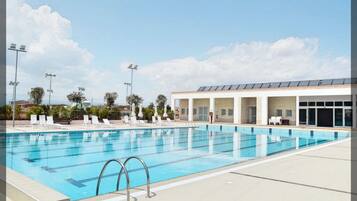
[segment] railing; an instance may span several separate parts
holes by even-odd
[[[150,192],[150,177],[148,168],[146,164],[141,158],[134,156],[127,158],[123,164],[120,160],[116,159],[112,159],[107,161],[104,165],[102,169],[98,178],[96,190],[96,194],[98,197],[99,193],[99,190],[104,171],[105,171],[106,167],[112,162],[117,162],[121,167],[117,180],[116,191],[119,191],[119,188],[121,176],[124,170],[124,172],[125,176],[126,174],[126,178],[127,184],[126,182],[127,201],[130,201],[130,180],[128,172],[126,168],[126,165],[130,160],[135,159],[139,161],[143,166],[145,170],[147,182],[146,187],[147,185],[147,197],[149,198],[151,197]]]
[[[104,165],[100,173],[97,183],[96,192],[97,197],[99,193],[99,189],[102,177],[105,170],[108,165],[112,162],[117,162],[121,167],[120,173],[118,177],[118,180],[120,180],[120,176],[123,170],[126,176],[127,185],[126,189],[127,195],[127,201],[130,201],[130,181],[129,177],[128,172],[124,164],[119,160],[115,159],[110,159],[112,160],[108,160]]]
[[[147,165],[146,164],[141,158],[134,156],[127,158],[124,162],[124,166],[126,166],[126,165],[131,159],[135,159],[139,161],[143,166],[145,170],[147,181],[147,185],[146,183],[147,189],[147,197],[149,198],[151,197],[150,192],[150,177]],[[121,169],[118,176],[117,187],[117,192],[119,189],[120,180],[123,169]],[[125,169],[124,172],[125,174]]]

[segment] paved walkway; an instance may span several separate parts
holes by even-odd
[[[357,161],[351,161],[350,146],[352,140],[345,140],[341,142],[334,142],[328,146],[324,145],[307,150],[296,150],[291,152],[285,153],[265,159],[241,165],[247,167],[239,169],[239,165],[232,168],[236,171],[230,171],[201,180],[165,189],[156,184],[153,190],[157,195],[149,199],[142,196],[135,196],[138,193],[133,193],[138,201],[236,201],[240,200],[245,201],[316,201],[348,201],[357,199],[357,192],[351,193],[351,164]],[[109,196],[107,200],[117,200]],[[255,166],[254,163],[260,163]],[[99,200],[104,200],[103,197]]]

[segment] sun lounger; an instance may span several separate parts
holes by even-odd
[[[39,125],[45,126],[46,124],[46,116],[44,115],[39,115]]]
[[[124,122],[124,124],[129,124],[130,122],[129,121],[129,117],[126,115],[125,115],[123,120]]]
[[[92,124],[95,125],[101,126],[105,124],[99,122],[98,116],[92,115]]]
[[[132,116],[130,119],[130,124],[133,125],[137,125],[138,123],[136,117],[137,116]]]
[[[57,124],[54,123],[53,116],[47,116],[46,126],[47,125],[48,126],[52,126],[62,128],[64,128],[63,125],[59,124],[55,123]]]
[[[272,116],[269,120],[269,125],[275,125],[276,121],[276,117],[274,116]]]
[[[170,118],[167,118],[166,121],[168,125],[172,125],[172,122]]]
[[[157,123],[158,125],[162,125],[162,121],[161,116],[158,116],[157,119]]]
[[[92,124],[91,123],[89,119],[89,116],[87,115],[83,115],[83,121],[84,125]]]
[[[39,123],[37,119],[37,115],[33,115],[35,114],[31,115],[30,116],[30,125],[35,126],[33,125],[38,125]]]
[[[156,118],[155,116],[152,116],[152,123],[155,124],[157,123]]]

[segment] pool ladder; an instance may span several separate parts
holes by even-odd
[[[123,170],[126,177],[126,191],[127,201],[130,201],[130,180],[129,175],[127,170],[126,165],[130,160],[135,159],[139,161],[143,166],[145,170],[147,181],[147,185],[146,183],[147,189],[147,197],[149,198],[151,197],[150,192],[150,177],[147,165],[146,164],[141,158],[134,156],[127,158],[123,164],[120,160],[116,159],[112,159],[107,161],[104,165],[102,169],[98,178],[96,190],[96,196],[100,195],[99,194],[99,190],[101,182],[102,177],[104,172],[106,168],[110,163],[114,162],[118,163],[121,167],[120,171],[118,175],[116,189],[117,192],[119,189],[119,187],[121,175],[123,172]]]

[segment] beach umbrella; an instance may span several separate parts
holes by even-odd
[[[154,111],[154,116],[157,117],[158,115],[157,109],[157,105],[154,105],[154,109],[155,113]]]
[[[132,117],[136,116],[135,109],[135,105],[136,104],[132,103],[132,110],[131,115]]]
[[[138,116],[139,118],[143,118],[142,105],[143,104],[139,104],[139,111]]]
[[[167,112],[167,106],[165,104],[164,108],[164,112],[163,116],[164,118],[168,117]]]

